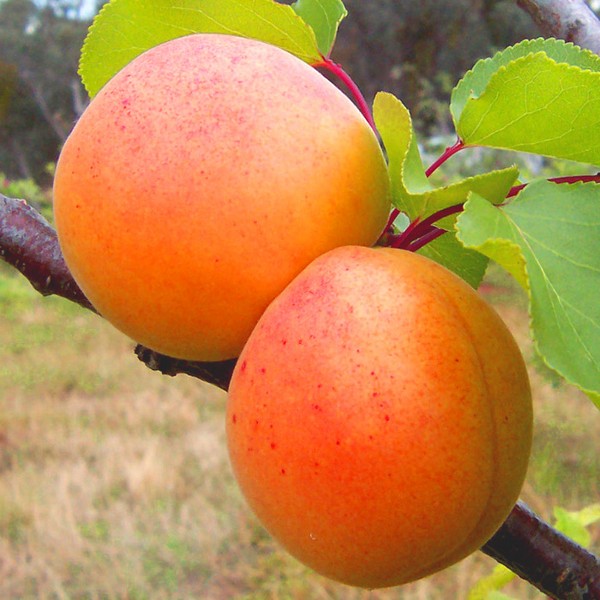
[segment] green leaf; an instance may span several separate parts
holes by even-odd
[[[579,544],[584,547],[588,547],[591,542],[591,535],[587,527],[600,519],[600,504],[596,504],[588,507],[581,511],[571,512],[559,507],[554,507],[555,526],[559,531]]]
[[[412,220],[426,218],[444,209],[461,204],[466,201],[470,192],[475,192],[496,204],[503,201],[518,176],[518,169],[514,167],[474,176],[439,188],[434,188],[426,176],[409,112],[399,99],[388,93],[379,93],[374,100],[374,118],[387,152],[394,205]],[[479,253],[466,249],[456,241],[453,233],[448,233],[418,251],[442,264],[463,278],[475,288],[479,285],[486,269],[487,259]],[[457,217],[453,216],[436,222],[435,225],[451,232]]]
[[[581,523],[586,527],[587,527],[600,521],[600,503],[596,503],[588,506],[575,513],[578,520]]]
[[[554,510],[554,515],[556,519],[555,526],[559,531],[583,547],[587,547],[591,542],[591,536],[583,524],[579,522],[575,516],[564,509],[557,507]]]
[[[477,145],[531,153],[593,164],[600,164],[600,70],[586,69],[563,62],[559,63],[544,52],[536,52],[516,59],[498,68],[487,80],[474,78],[472,83],[486,84],[480,94],[465,101],[465,87],[461,87],[454,99],[455,122],[458,135],[468,145]],[[588,60],[589,66],[600,66],[600,56],[596,61]]]
[[[407,214],[412,219],[419,217],[423,219],[441,210],[464,202],[470,192],[474,192],[495,203],[503,202],[518,176],[518,168],[512,167],[475,176],[435,189],[426,176],[409,112],[401,102],[391,94],[382,92],[376,95],[373,108],[374,118],[388,155],[389,169],[392,186],[392,195],[395,206]],[[443,223],[436,224],[450,230],[454,221],[446,219]]]
[[[304,21],[310,25],[315,33],[319,50],[323,56],[328,57],[332,50],[340,23],[348,14],[346,8],[341,0],[298,0],[291,5],[294,10]]]
[[[475,249],[499,263],[515,276],[529,294],[531,325],[537,351],[547,364],[567,380],[579,387],[600,407],[600,305],[598,293],[600,289],[600,185],[594,183],[563,185],[540,181],[529,185],[507,206],[499,208],[473,193],[457,221],[458,238],[467,247]]]
[[[433,189],[426,175],[419,152],[416,137],[409,112],[402,102],[393,95],[386,92],[381,92],[376,95],[373,105],[373,117],[387,152],[394,204],[403,210],[403,198],[412,193],[416,194]]]
[[[87,91],[92,98],[106,82],[132,60],[145,51],[159,44],[175,38],[195,33],[219,33],[257,39],[281,47],[310,64],[316,64],[322,60],[318,49],[314,31],[291,7],[269,0],[153,0],[147,3],[136,0],[111,0],[102,9],[93,22],[83,47],[79,71]]]
[[[494,592],[497,592],[513,580],[516,576],[516,574],[503,565],[498,564],[494,568],[491,574],[479,580],[475,586],[470,591],[466,600],[489,600]]]
[[[426,256],[444,266],[455,273],[477,290],[482,281],[489,261],[487,257],[476,251],[466,248],[456,239],[456,235],[452,232],[448,232],[419,250],[418,253]]]
[[[534,40],[526,40],[496,53],[493,57],[479,60],[472,69],[464,75],[452,92],[450,108],[455,124],[458,123],[463,110],[470,98],[478,98],[484,92],[492,77],[501,67],[505,67],[519,58],[540,52],[542,52],[557,63],[563,63],[583,69],[598,72],[600,71],[600,57],[591,51],[583,49],[571,43],[567,43],[562,40],[538,38]]]

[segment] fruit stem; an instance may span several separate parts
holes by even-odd
[[[441,236],[446,231],[433,224],[447,216],[461,212],[465,205],[461,203],[441,210],[422,220],[418,217],[401,233],[393,236],[392,229],[393,224],[401,211],[395,207],[391,212],[382,239],[386,240],[388,245],[392,247],[415,251]],[[451,157],[467,146],[458,138],[456,143],[447,147],[440,157],[425,171],[428,178],[443,164]],[[600,183],[600,173],[593,175],[578,175],[549,178],[548,181],[558,184],[571,184],[583,182],[593,182]],[[513,187],[507,194],[506,199],[514,197],[529,184],[525,183]]]
[[[410,234],[412,230],[411,226],[416,225],[418,221],[411,223],[407,229],[403,233],[398,236],[389,236],[392,232],[392,227],[394,222],[401,212],[398,208],[394,208],[391,212],[387,223],[379,242],[381,244],[383,239],[393,240],[391,244],[394,247],[398,247],[405,248],[404,244],[406,240],[405,234]],[[429,177],[442,165],[450,158],[461,150],[468,146],[458,137],[455,143],[447,147],[439,158],[435,160],[425,172],[426,176]],[[434,217],[433,222],[437,221],[440,217],[431,216]],[[427,221],[432,218],[430,216]]]
[[[414,251],[420,248],[445,233],[445,230],[434,225],[438,221],[451,215],[459,213],[463,210],[464,205],[461,203],[440,210],[426,218],[422,220],[418,217],[412,222],[408,226],[405,231],[394,239],[391,244],[393,248],[401,248]]]
[[[321,67],[327,70],[339,79],[348,89],[357,106],[375,133],[376,131],[376,126],[370,108],[359,87],[350,76],[342,67],[340,64],[336,63],[329,58],[322,57],[322,62],[312,65],[315,67]]]
[[[430,229],[433,224],[440,220],[444,218],[458,213],[462,211],[464,207],[464,203],[458,203],[460,204],[453,205],[440,210],[436,212],[420,222],[419,228],[422,230]]]

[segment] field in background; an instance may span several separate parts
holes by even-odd
[[[0,266],[0,599],[91,599],[314,600],[463,599],[470,587],[496,563],[479,553],[442,573],[406,587],[374,592],[359,591],[327,581],[304,568],[277,547],[246,508],[230,473],[224,440],[224,393],[183,375],[172,379],[149,371],[132,353],[132,343],[97,317],[65,301],[38,296],[23,279]],[[506,279],[496,273],[484,288],[516,336],[530,365],[536,405],[535,449],[523,497],[542,517],[551,520],[555,503],[575,511],[600,497],[597,441],[600,437],[600,415],[578,391],[561,384],[533,364],[524,299]],[[504,591],[521,600],[544,598],[525,583],[517,582]],[[599,530],[595,530],[595,549],[599,549]]]

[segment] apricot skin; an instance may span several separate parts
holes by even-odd
[[[227,439],[234,472],[248,503],[268,530],[291,554],[322,575],[347,584],[368,588],[388,587],[412,581],[447,567],[481,547],[500,526],[516,502],[525,476],[531,444],[532,414],[528,376],[518,346],[500,318],[476,292],[455,275],[426,258],[403,250],[345,247],[326,253],[305,269],[267,309],[249,339],[234,371],[227,408]]]
[[[196,34],[170,41],[145,52],[112,78],[94,98],[68,138],[58,162],[54,189],[55,217],[61,247],[69,269],[87,297],[105,318],[133,339],[162,353],[190,360],[220,360],[237,356],[255,323],[271,300],[314,258],[335,247],[348,244],[373,245],[385,225],[390,209],[388,169],[375,135],[352,102],[313,68],[281,49],[253,40],[217,34]]]

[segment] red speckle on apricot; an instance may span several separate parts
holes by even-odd
[[[473,289],[443,267],[419,255],[400,250],[347,247],[328,252],[308,266],[266,310],[247,342],[241,357],[269,366],[267,376],[252,384],[236,368],[230,386],[228,411],[245,416],[242,426],[227,428],[227,439],[234,472],[244,495],[264,525],[294,556],[322,574],[348,584],[370,588],[396,585],[417,579],[452,564],[481,547],[502,523],[517,499],[525,475],[531,440],[532,414],[528,376],[517,345],[500,318]],[[246,445],[266,444],[265,432],[247,425],[257,405],[274,428],[267,433],[278,438],[277,453],[244,453]],[[305,339],[312,334],[310,352],[295,343],[282,348],[279,339]],[[319,295],[304,303],[305,290],[320,281],[328,281]],[[378,392],[366,393],[376,372],[378,377]],[[282,479],[281,460],[285,460],[290,475]],[[313,540],[306,534],[319,531]],[[342,309],[350,304],[355,313]]]

